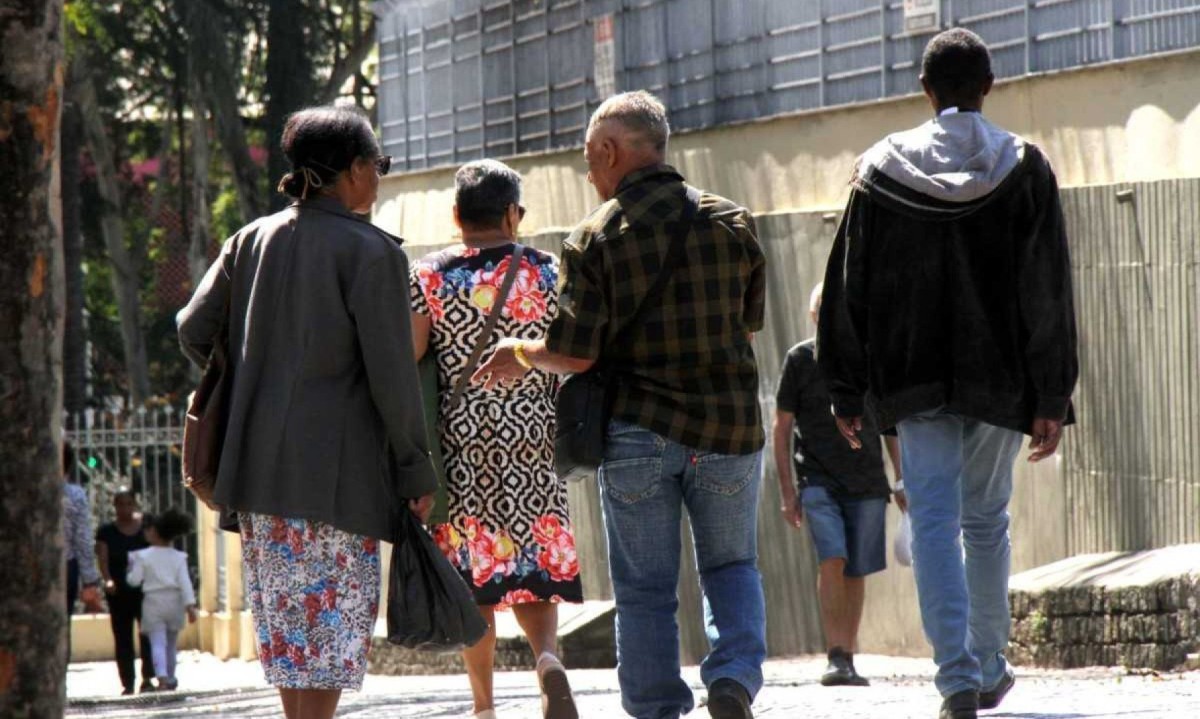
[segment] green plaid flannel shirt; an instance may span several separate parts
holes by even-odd
[[[655,165],[631,173],[620,184],[615,197],[598,208],[564,240],[561,258],[558,313],[548,330],[546,347],[560,355],[604,361],[623,373],[612,415],[696,450],[726,454],[746,454],[759,450],[765,442],[758,400],[758,374],[750,335],[763,327],[766,277],[764,257],[750,212],[721,197],[704,192],[687,241],[687,255],[663,290],[660,304],[647,310],[639,325],[616,347],[613,341],[642,303],[666,258],[672,230],[681,215],[686,191],[682,176],[671,166]]]

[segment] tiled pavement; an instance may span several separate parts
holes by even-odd
[[[183,652],[179,664],[180,692],[122,698],[110,695],[117,675],[113,663],[74,664],[68,674],[69,717],[241,718],[281,716],[275,693],[264,684],[258,663],[223,662],[203,653]],[[982,714],[999,719],[1117,719],[1200,718],[1200,672],[1134,675],[1117,670],[1100,668],[1068,671],[1020,670],[1017,686],[998,710]],[[865,689],[826,689],[814,682],[824,663],[820,656],[769,661],[765,669],[766,685],[754,705],[756,717],[820,719],[849,719],[855,717],[884,717],[888,719],[935,718],[938,701],[930,684],[931,665],[928,660],[867,655],[855,658],[861,673],[872,678],[873,686]],[[470,696],[464,676],[389,677],[369,675],[361,692],[345,693],[338,716],[355,718],[470,717]],[[613,670],[574,670],[570,674],[582,719],[616,719],[623,718]],[[501,719],[539,719],[541,706],[532,672],[503,672],[496,677],[497,710]],[[696,667],[684,670],[700,701],[704,696]],[[702,718],[708,715],[701,709],[690,716]]]

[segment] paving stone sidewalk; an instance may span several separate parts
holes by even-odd
[[[179,663],[180,692],[113,698],[112,687],[118,685],[114,663],[72,664],[68,676],[69,717],[241,718],[281,716],[276,695],[264,682],[257,662],[220,661],[204,653],[182,652]],[[1075,670],[1020,670],[1017,686],[999,709],[981,715],[1003,719],[1143,719],[1200,717],[1200,672],[1131,675],[1119,670],[1099,668]],[[766,684],[754,706],[756,716],[805,719],[851,719],[855,717],[885,717],[889,719],[931,719],[936,716],[938,700],[930,682],[932,666],[928,660],[864,655],[855,658],[860,671],[873,679],[871,688],[823,688],[814,681],[823,667],[823,657],[804,657],[769,661],[765,668]],[[464,676],[393,677],[369,675],[361,692],[345,693],[338,716],[357,719],[470,717],[470,696]],[[574,670],[570,674],[582,719],[619,719],[623,716],[613,670]],[[540,703],[533,672],[500,672],[496,678],[497,712],[502,719],[540,719]],[[704,693],[696,667],[684,670],[700,702]],[[709,715],[702,708],[689,716],[704,719]]]

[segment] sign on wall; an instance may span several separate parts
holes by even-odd
[[[941,0],[904,0],[903,5],[904,29],[906,33],[917,33],[937,31],[941,25]]]
[[[602,100],[616,94],[615,54],[614,18],[612,14],[605,14],[594,19],[594,83],[598,98]]]

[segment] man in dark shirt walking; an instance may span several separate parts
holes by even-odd
[[[1038,147],[989,123],[980,112],[993,82],[988,49],[976,34],[958,27],[935,36],[924,51],[921,82],[937,116],[919,127],[884,138],[861,157],[828,265],[819,328],[819,366],[831,392],[839,427],[853,447],[860,447],[865,398],[870,400],[882,426],[896,425],[904,448],[903,463],[913,534],[913,562],[924,629],[934,650],[942,719],[975,719],[977,710],[997,706],[1016,679],[1003,654],[1011,631],[1007,591],[1010,563],[1007,505],[1011,496],[1013,467],[1023,432],[1032,435],[1030,462],[1054,455],[1065,423],[1071,421],[1071,396],[1078,374],[1077,345],[1067,241],[1055,176]]]
[[[774,454],[780,486],[781,510],[788,524],[798,529],[806,522],[819,560],[818,590],[829,665],[820,680],[824,686],[868,686],[868,680],[858,674],[853,659],[865,596],[865,577],[886,568],[886,509],[891,490],[883,467],[880,434],[872,416],[866,415],[860,433],[864,449],[854,452],[842,438],[830,410],[830,396],[817,371],[815,336],[794,346],[786,356],[777,392],[774,431]],[[893,435],[885,438],[893,466],[897,471],[897,503],[903,511],[906,506],[899,473],[899,443]],[[822,287],[818,284],[811,295],[809,315],[817,323]]]
[[[585,154],[591,182],[605,202],[579,225],[563,245],[558,314],[543,342],[505,340],[476,375],[489,386],[521,375],[531,367],[561,373],[585,371],[600,359],[620,374],[604,460],[599,474],[617,616],[618,672],[624,710],[640,719],[674,719],[693,708],[692,692],[680,675],[676,616],[682,507],[688,511],[703,591],[707,633],[712,649],[701,665],[701,677],[709,691],[708,712],[718,719],[751,718],[750,702],[763,684],[761,666],[766,654],[764,597],[756,561],[757,505],[764,438],[757,395],[758,377],[750,335],[763,327],[766,266],[749,211],[721,197],[703,192],[687,233],[684,256],[660,295],[636,323],[632,321],[664,264],[673,233],[688,203],[683,176],[664,162],[669,129],[664,106],[648,92],[630,92],[610,98],[597,109],[588,126]]]

